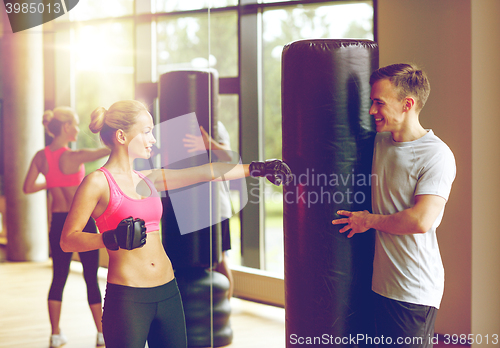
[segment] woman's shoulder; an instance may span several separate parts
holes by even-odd
[[[85,177],[89,179],[87,180],[105,181],[106,179],[105,175],[101,167],[90,173]]]
[[[46,155],[45,157],[45,149],[46,148],[42,149],[36,152],[34,156],[35,159],[42,158],[40,159],[45,159]]]
[[[95,208],[102,205],[105,207],[101,208],[103,212],[105,208],[107,206],[107,202],[109,198],[109,190],[106,179],[104,175],[99,169],[95,171],[90,173],[86,176],[78,187],[75,195],[75,199],[72,203],[76,206],[81,206],[92,207],[92,210],[97,209]],[[100,214],[96,215],[99,216]]]
[[[77,157],[78,150],[73,150],[67,147],[63,147],[57,150],[62,152],[59,158],[59,165],[63,172],[71,172],[75,171],[75,168],[79,167],[82,163],[78,156]]]
[[[46,161],[45,150],[46,149],[42,149],[42,150],[37,151],[33,158],[33,162],[40,168],[42,164]]]
[[[104,174],[101,170],[100,171],[99,169],[92,172],[85,176],[83,180],[81,185],[93,187],[93,188],[98,189],[103,188],[107,186],[107,180]]]

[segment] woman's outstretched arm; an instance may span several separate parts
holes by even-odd
[[[281,160],[271,160],[264,162],[253,162],[249,164],[213,163],[203,165],[179,170],[161,169],[144,172],[155,184],[156,189],[159,191],[171,190],[203,182],[214,181],[225,181],[243,178],[248,176],[259,177],[266,177],[269,181],[278,186],[282,183],[287,184],[291,178],[291,172],[289,167]]]
[[[110,155],[110,149],[106,147],[95,149],[83,149],[71,151],[67,151],[62,154],[60,161],[60,169],[64,174],[68,174],[75,173],[83,163],[91,162],[106,156]]]
[[[83,163],[91,162],[101,158],[109,155],[111,151],[108,147],[103,147],[95,149],[81,149],[72,151],[68,153],[68,157],[74,162]]]

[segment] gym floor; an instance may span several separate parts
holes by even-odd
[[[0,304],[0,347],[33,348],[43,348],[48,347],[50,328],[47,309],[47,292],[50,285],[52,274],[51,261],[37,263],[33,262],[0,262],[0,269]],[[233,330],[233,343],[225,347],[234,348],[280,348],[285,347],[285,318],[284,309],[273,307],[233,298],[231,302],[232,309],[231,320],[231,326]],[[70,348],[95,347],[96,330],[87,303],[85,285],[82,274],[80,262],[72,262],[71,270],[64,292],[61,322],[61,327],[68,339],[68,343],[63,347]],[[105,269],[100,269],[99,280],[103,298],[105,289]]]
[[[0,246],[0,298],[4,299],[0,303],[0,348],[43,348],[48,347],[48,342],[50,331],[50,326],[48,318],[46,298],[52,275],[51,261],[43,262],[5,262],[4,248]],[[285,348],[285,314],[284,309],[232,298],[231,303],[232,310],[231,319],[231,326],[233,330],[233,342],[227,348]],[[61,327],[68,338],[68,343],[63,347],[72,348],[94,347],[96,334],[95,327],[86,300],[85,284],[82,275],[82,270],[80,262],[72,262],[71,268],[64,294],[61,323]],[[103,298],[106,284],[106,269],[100,268],[99,280]],[[470,347],[466,345],[452,345],[441,342],[433,348]]]

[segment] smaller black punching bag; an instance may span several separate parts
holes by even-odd
[[[216,347],[228,345],[232,340],[232,330],[229,324],[229,318],[231,310],[227,294],[229,282],[225,276],[209,269],[218,264],[221,254],[220,215],[218,208],[218,186],[212,183],[205,183],[168,191],[162,200],[164,209],[162,219],[162,243],[172,263],[182,298],[186,320],[188,347]],[[207,151],[191,153],[182,144],[186,133],[198,135],[200,124],[213,138],[217,138],[217,113],[218,81],[217,72],[213,70],[185,70],[169,72],[161,75],[159,83],[160,127],[160,150],[162,167],[170,169],[181,169],[208,163],[210,158]]]
[[[182,70],[168,72],[160,76],[159,84],[160,140],[159,138],[162,167],[170,169],[181,169],[206,164],[209,160],[208,151],[190,153],[187,148],[183,146],[183,140],[187,133],[197,135],[201,126],[215,138],[217,137],[217,110],[218,82],[217,72],[213,70]],[[204,183],[183,188],[168,191],[162,201],[164,208],[162,219],[163,243],[175,269],[190,267],[202,267],[207,268],[218,262],[221,254],[220,227],[213,224],[219,220],[218,201],[218,190],[216,184],[210,183]]]

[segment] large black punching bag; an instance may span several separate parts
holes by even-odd
[[[368,112],[371,104],[369,78],[372,71],[378,68],[378,45],[369,40],[347,40],[317,39],[292,42],[284,47],[282,58],[282,105],[283,159],[290,167],[295,177],[293,182],[284,188],[285,303],[286,313],[286,336],[287,348],[303,344],[311,347],[364,345],[374,334],[371,300],[371,283],[374,246],[374,234],[371,230],[347,239],[347,233],[339,233],[340,226],[331,223],[339,209],[355,211],[371,209],[370,177],[374,135],[374,123]]]

